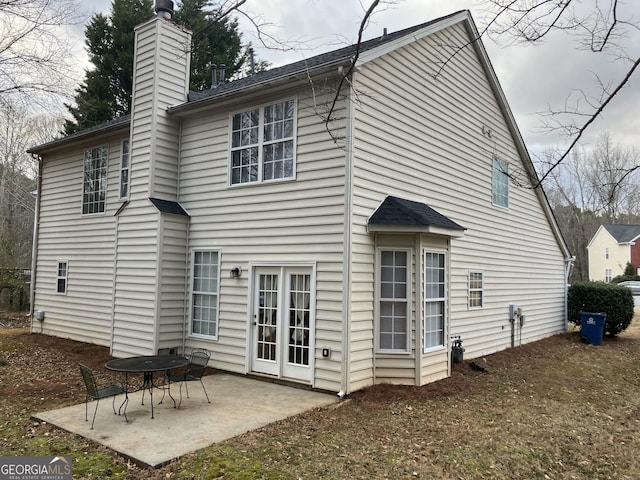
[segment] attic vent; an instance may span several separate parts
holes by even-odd
[[[171,19],[173,15],[174,11],[174,5],[172,0],[156,0],[155,5],[155,12],[159,17],[167,19]]]

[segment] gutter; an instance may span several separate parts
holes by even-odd
[[[575,262],[576,258],[575,256],[565,259],[565,283],[564,288],[565,292],[564,299],[564,328],[565,332],[568,331],[568,299],[569,277],[573,266]]]
[[[38,163],[38,170],[36,188],[36,202],[34,212],[34,220],[32,242],[32,261],[31,272],[30,295],[30,309],[31,331],[33,331],[35,293],[36,282],[38,246],[39,232],[40,207],[41,203],[42,181],[43,158],[39,155],[32,154],[31,155]]]

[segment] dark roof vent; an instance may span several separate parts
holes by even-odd
[[[155,0],[155,12],[159,17],[167,19],[171,19],[173,15],[174,11],[174,5],[172,0]]]

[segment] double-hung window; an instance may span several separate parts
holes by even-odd
[[[426,351],[444,346],[444,341],[446,313],[446,266],[444,253],[430,252],[426,252],[424,260],[424,283],[424,350]]]
[[[295,174],[295,142],[296,120],[296,103],[293,98],[285,101],[233,114],[232,120],[230,156],[230,181],[232,185],[293,178]]]
[[[509,207],[509,166],[508,162],[498,159],[494,157],[492,167],[492,201],[494,205],[505,207]]]
[[[56,293],[61,294],[67,294],[68,270],[68,260],[59,260],[57,263],[56,289]]]
[[[483,307],[483,272],[477,271],[470,271],[468,278],[468,305],[469,309],[478,309]]]
[[[399,352],[403,353],[409,351],[410,289],[409,268],[410,252],[405,250],[379,250],[379,269],[378,294],[379,298],[378,311],[378,351],[393,353]]]
[[[121,154],[120,177],[120,199],[124,199],[128,198],[129,192],[130,161],[129,140],[123,140],[121,146]]]
[[[605,281],[606,283],[610,283],[612,279],[612,269],[608,268],[606,269],[605,270]]]
[[[218,250],[194,250],[192,256],[192,285],[191,308],[191,333],[195,335],[217,338],[218,334],[219,288],[220,278],[220,255]]]
[[[106,145],[86,150],[84,156],[83,187],[82,213],[87,214],[104,213],[105,211],[107,184],[108,147]]]

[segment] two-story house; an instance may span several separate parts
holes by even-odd
[[[29,150],[40,158],[33,284],[33,331],[108,346],[115,357],[206,348],[212,353],[211,366],[227,371],[289,381],[325,390],[347,393],[379,382],[420,385],[449,376],[451,368],[451,337],[460,335],[469,359],[565,331],[566,287],[570,257],[535,175],[528,153],[468,10],[363,42],[358,48],[350,46],[198,92],[188,92],[190,34],[161,9],[158,15],[136,28],[132,114]]]
[[[592,281],[601,281],[610,282],[612,278],[623,274],[628,263],[632,264],[637,274],[640,274],[640,225],[618,224],[603,224],[598,229],[587,245],[588,255],[589,277]]]

